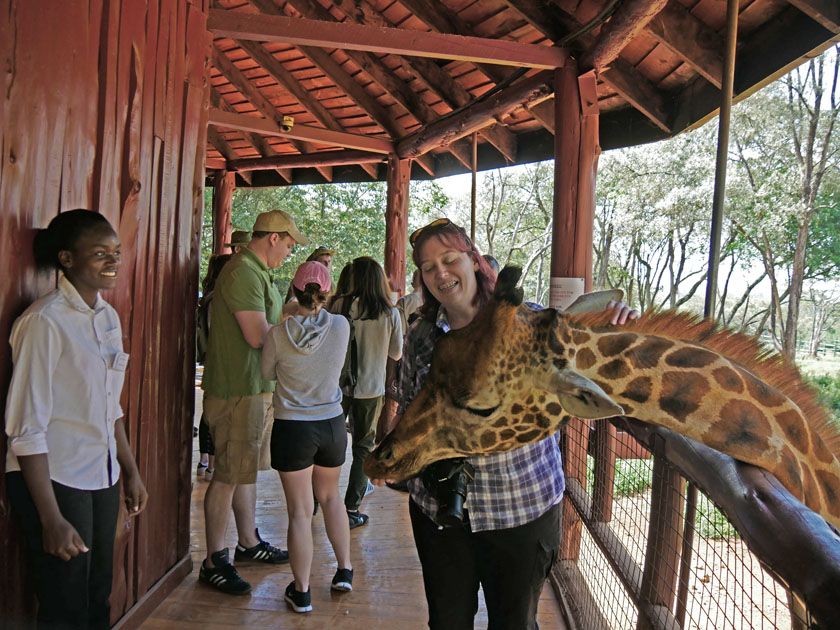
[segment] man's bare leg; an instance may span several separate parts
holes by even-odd
[[[251,548],[259,543],[255,533],[256,526],[255,519],[256,484],[238,484],[232,498],[232,506],[236,523],[239,544],[246,548]]]
[[[225,548],[226,528],[237,485],[220,482],[214,478],[210,482],[204,498],[204,508],[207,550],[207,558],[204,566],[213,567],[214,565],[211,559],[212,554]]]

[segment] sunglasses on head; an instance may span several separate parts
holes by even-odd
[[[409,237],[409,242],[413,247],[420,236],[425,230],[437,227],[440,227],[452,224],[452,221],[447,218],[441,218],[432,222],[425,226],[419,228],[413,232]]]

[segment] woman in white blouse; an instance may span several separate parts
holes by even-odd
[[[60,269],[57,289],[35,301],[14,323],[10,338],[14,367],[6,407],[6,432],[9,438],[6,465],[8,493],[27,540],[39,603],[38,628],[109,628],[113,553],[120,495],[119,480],[122,475],[128,514],[133,517],[143,511],[148,498],[128,443],[119,400],[129,356],[123,352],[121,327],[117,313],[98,293],[115,287],[120,263],[120,243],[116,233],[104,216],[88,210],[73,210],[59,214],[34,239],[35,262],[41,267]]]

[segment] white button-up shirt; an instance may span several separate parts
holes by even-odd
[[[47,453],[51,479],[63,485],[83,490],[95,490],[110,487],[119,477],[114,431],[115,421],[123,415],[119,401],[128,357],[123,351],[121,325],[116,311],[99,295],[93,308],[87,305],[72,284],[62,275],[55,291],[36,300],[14,323],[10,338],[14,366],[6,407],[6,432],[9,437],[6,464],[6,472],[20,470],[18,456]]]

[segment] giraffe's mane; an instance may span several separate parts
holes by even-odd
[[[609,325],[607,315],[602,312],[586,313],[568,316],[571,325],[591,328],[597,332],[635,332],[698,344],[742,365],[760,379],[786,396],[798,406],[809,426],[818,433],[832,453],[840,455],[840,432],[818,400],[815,390],[804,381],[797,367],[774,349],[768,349],[754,336],[724,328],[713,321],[688,313],[672,311],[648,311],[635,321],[629,321],[619,328]]]

